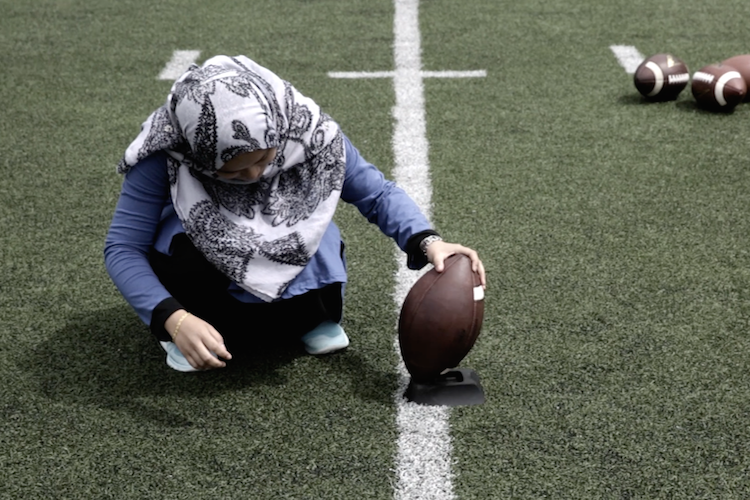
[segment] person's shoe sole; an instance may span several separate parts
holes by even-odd
[[[199,371],[191,365],[173,342],[167,342],[161,341],[160,344],[167,354],[166,359],[166,364],[171,368],[177,371],[184,372],[194,372]]]
[[[322,355],[341,350],[349,346],[349,338],[339,324],[331,321],[326,321],[303,336],[302,339],[306,352],[312,355]]]

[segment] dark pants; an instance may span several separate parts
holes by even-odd
[[[156,252],[151,255],[151,265],[162,283],[174,298],[178,300],[186,310],[212,324],[223,337],[229,350],[262,344],[277,344],[298,341],[300,337],[325,320],[341,321],[343,306],[341,284],[335,283],[293,298],[267,303],[245,303],[234,298],[228,291],[230,280],[208,262],[183,233],[174,237],[172,244],[173,254],[169,256]]]

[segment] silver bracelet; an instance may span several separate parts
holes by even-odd
[[[443,240],[440,236],[436,235],[429,235],[422,240],[419,245],[421,251],[422,251],[425,255],[427,251],[427,247],[431,244],[437,241],[443,241]]]

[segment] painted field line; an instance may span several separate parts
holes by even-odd
[[[645,58],[634,46],[622,45],[611,45],[610,49],[614,54],[617,59],[619,64],[623,67],[628,74],[634,74],[638,67]]]
[[[190,65],[195,63],[200,55],[201,51],[191,50],[175,50],[170,61],[167,63],[158,76],[157,79],[162,80],[175,80],[184,74]]]
[[[420,71],[420,78],[474,78],[487,76],[486,70],[474,70],[470,71]],[[330,78],[341,79],[364,79],[391,78],[395,77],[395,71],[382,71],[380,72],[329,72],[328,75]]]
[[[413,198],[427,216],[431,218],[431,200],[432,192],[428,160],[428,145],[426,134],[424,93],[421,68],[421,46],[418,15],[418,0],[394,0],[395,9],[394,28],[394,47],[395,69],[392,75],[396,97],[395,105],[392,111],[395,122],[393,145],[395,167],[393,173],[394,180]],[[451,442],[447,407],[423,406],[408,402],[402,397],[410,379],[402,360],[398,365],[399,383],[394,398],[397,410],[398,441],[397,445],[395,499],[400,500],[454,500],[451,460]],[[394,299],[399,312],[406,295],[421,274],[407,269],[402,251],[396,247],[398,266]],[[399,352],[398,340],[396,336],[394,348]]]

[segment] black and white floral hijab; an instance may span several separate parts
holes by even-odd
[[[201,66],[193,65],[173,86],[166,104],[152,113],[118,165],[118,172],[125,174],[138,162],[157,151],[167,151],[172,202],[189,238],[211,263],[241,287],[266,301],[279,298],[288,285],[303,269],[317,249],[334,213],[344,180],[345,151],[339,127],[315,102],[299,93],[292,85],[244,56],[215,56]],[[277,147],[277,155],[258,181],[252,183],[222,180],[215,172],[239,153]]]

